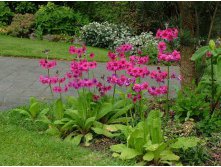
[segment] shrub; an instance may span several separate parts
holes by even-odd
[[[144,53],[142,54],[147,54],[151,56],[152,61],[155,62],[157,61],[157,44],[158,42],[153,35],[153,33],[151,32],[143,32],[139,35],[133,36],[128,36],[125,38],[117,38],[114,42],[114,48],[118,47],[118,46],[123,44],[128,43],[133,45],[133,52],[136,54],[138,50],[140,50]]]
[[[18,2],[18,4],[15,9],[15,12],[18,13],[22,14],[29,13],[35,13],[37,10],[37,5],[36,7],[35,3],[31,2],[23,1],[22,2]]]
[[[14,17],[12,22],[10,26],[7,27],[7,34],[12,35],[10,36],[24,37],[28,37],[28,36],[32,31],[32,29],[34,25],[34,19],[35,19],[33,14],[23,14],[25,15],[20,14],[16,14]]]
[[[94,46],[99,47],[112,49],[114,44],[114,41],[117,39],[123,39],[129,36],[131,36],[131,33],[128,27],[120,26],[106,22],[101,23],[95,22],[93,22],[89,24],[82,27],[81,36],[81,38],[85,41],[86,45]]]
[[[1,25],[5,25],[9,24],[13,16],[13,14],[10,9],[6,4],[5,2],[0,2],[0,27]]]
[[[58,34],[65,33],[63,34],[73,35],[77,33],[80,29],[80,27],[88,23],[88,19],[84,16],[78,13],[75,13],[72,9],[68,7],[55,5],[54,3],[48,2],[48,4],[44,6],[41,6],[35,15],[36,15],[36,22],[35,20],[36,25],[37,33],[41,35],[48,34]]]

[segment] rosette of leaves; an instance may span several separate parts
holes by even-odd
[[[123,131],[127,140],[127,144],[119,144],[111,146],[111,150],[114,152],[112,156],[122,159],[122,160],[135,159],[139,160],[142,159],[139,163],[144,165],[147,163],[153,163],[157,165],[162,164],[170,164],[168,165],[180,164],[179,159],[181,158],[173,152],[177,149],[187,149],[196,146],[200,139],[194,137],[186,138],[183,137],[166,141],[164,140],[163,133],[161,126],[161,112],[158,110],[154,110],[149,113],[148,117],[144,122],[140,122],[135,128],[129,127]]]

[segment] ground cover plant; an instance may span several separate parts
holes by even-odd
[[[39,125],[35,130],[50,135],[75,146],[79,145],[89,147],[93,146],[96,139],[108,138],[116,143],[111,144],[109,152],[111,151],[114,158],[122,160],[127,163],[131,162],[138,165],[186,165],[190,164],[197,165],[219,164],[220,153],[219,152],[220,143],[215,143],[210,149],[211,141],[217,140],[216,136],[214,140],[214,133],[220,133],[219,125],[220,111],[220,96],[219,91],[215,92],[215,86],[219,90],[219,76],[219,58],[220,50],[212,40],[208,47],[198,50],[193,56],[193,60],[206,54],[210,62],[209,66],[211,70],[208,83],[212,87],[200,94],[197,92],[202,89],[201,84],[196,88],[179,90],[178,98],[172,99],[171,92],[174,88],[171,81],[174,80],[181,80],[183,79],[170,71],[172,63],[181,61],[181,54],[177,49],[175,43],[179,36],[177,28],[168,27],[164,30],[158,29],[156,35],[158,40],[157,49],[157,59],[168,68],[165,72],[159,67],[155,70],[149,70],[148,65],[151,56],[147,55],[140,50],[136,55],[133,51],[134,47],[131,43],[126,43],[119,46],[113,51],[108,51],[107,56],[106,69],[109,73],[107,76],[95,77],[93,70],[99,66],[96,60],[96,53],[90,51],[85,45],[80,46],[71,46],[68,48],[70,61],[68,70],[63,73],[57,70],[54,72],[57,66],[57,61],[49,59],[48,51],[39,62],[39,65],[42,69],[42,74],[39,74],[39,82],[50,89],[52,100],[50,106],[47,105],[39,107],[42,102],[34,98],[30,98],[30,106],[23,108],[19,108],[15,109],[11,112],[11,116],[20,114],[22,122],[34,125]],[[65,96],[65,93],[72,89],[76,90],[76,94],[72,96]],[[145,78],[155,81],[155,85],[143,80]],[[190,159],[190,154],[194,159]]]

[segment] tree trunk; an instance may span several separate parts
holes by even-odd
[[[188,2],[180,1],[179,4],[180,15],[181,21],[180,33],[181,37],[181,70],[181,74],[182,78],[181,85],[182,88],[187,86],[193,88],[195,87],[195,78],[196,74],[195,69],[195,64],[190,59],[195,50],[195,46],[193,40],[196,34],[195,35],[196,26],[195,15],[195,11],[193,6],[193,2]]]

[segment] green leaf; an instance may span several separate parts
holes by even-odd
[[[76,146],[78,146],[80,143],[83,136],[84,135],[80,134],[75,137],[71,139],[71,143]]]
[[[126,145],[122,144],[118,144],[116,145],[112,145],[110,148],[110,150],[116,152],[121,153],[126,147],[127,149]]]
[[[88,118],[85,122],[85,129],[87,130],[92,126],[96,119],[96,117],[92,117]]]
[[[28,117],[31,118],[31,116],[29,112],[25,110],[21,109],[14,109],[13,111],[19,112],[19,113]]]
[[[121,155],[117,153],[113,153],[112,156],[115,158],[119,157]]]
[[[221,77],[221,54],[217,59],[217,75],[220,79]]]
[[[101,119],[103,117],[108,114],[108,113],[112,111],[112,107],[113,107],[112,103],[104,103],[102,106],[101,110],[98,112],[97,116],[97,120]]]
[[[170,145],[172,148],[176,148],[177,149],[181,148],[185,150],[189,148],[197,146],[198,142],[199,144],[200,139],[196,137],[181,137],[179,138],[178,138],[176,142]]]
[[[209,47],[208,46],[204,46],[204,47],[199,48],[193,55],[191,58],[192,61],[195,61],[203,57],[205,54],[209,49]]]
[[[54,136],[60,136],[60,131],[58,130],[59,129],[53,126],[49,126],[49,127],[46,131],[47,134]]]
[[[115,113],[117,114],[115,114],[111,117],[110,121],[112,121],[117,118],[123,115],[124,114],[126,114],[129,110],[130,109],[133,107],[133,104],[131,104],[124,107],[125,108],[120,109]]]
[[[91,129],[97,134],[102,135],[103,135],[107,137],[112,138],[119,135],[120,134],[113,134],[111,133],[107,130],[102,127],[103,128],[96,127]]]
[[[39,103],[38,102],[35,102],[30,106],[30,110],[29,108],[32,118],[36,118],[39,111]]]
[[[126,160],[135,158],[137,156],[142,154],[134,149],[130,148],[124,148],[122,152],[121,153],[120,157],[119,158],[123,159],[121,160]]]
[[[143,160],[150,161],[152,161],[154,158],[154,153],[152,152],[148,152],[143,156]]]
[[[62,119],[64,114],[64,109],[63,104],[61,99],[58,99],[55,104],[55,113],[54,113],[56,121],[57,120]]]
[[[151,144],[143,146],[147,149],[145,150],[151,151],[155,151],[159,148],[160,144]]]
[[[89,146],[91,144],[89,143],[93,138],[93,137],[92,133],[89,133],[84,136],[85,140],[85,146]]]
[[[161,158],[159,158],[163,161],[177,161],[181,158],[180,157],[176,155],[170,150],[165,150],[161,152],[160,155]]]
[[[216,45],[214,41],[215,40],[210,40],[209,42],[209,46],[211,50],[215,50]]]

